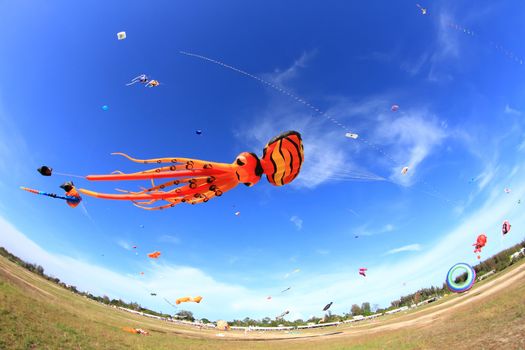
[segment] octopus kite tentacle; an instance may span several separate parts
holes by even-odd
[[[243,152],[230,164],[211,162],[188,158],[163,158],[141,159],[134,158],[124,153],[112,153],[112,155],[120,155],[135,163],[150,164],[172,164],[170,165],[134,173],[124,173],[118,170],[106,175],[89,175],[85,178],[92,181],[151,180],[151,188],[143,188],[139,191],[132,191],[117,189],[120,194],[100,193],[85,189],[80,189],[81,193],[98,198],[116,200],[129,200],[137,207],[148,210],[158,210],[172,207],[180,203],[197,204],[207,202],[212,198],[218,197],[242,183],[249,187],[257,183],[264,173],[270,183],[276,186],[281,186],[289,183],[295,179],[298,175],[304,159],[302,140],[300,134],[295,131],[289,131],[270,140],[264,149],[261,160],[253,153]],[[156,186],[154,179],[172,179]],[[151,206],[158,201],[164,201],[168,203],[158,206]]]

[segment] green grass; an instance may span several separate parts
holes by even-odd
[[[405,314],[386,317],[372,321],[314,330],[301,330],[299,335],[318,335],[341,331],[344,335],[299,339],[246,341],[242,332],[224,332],[228,338],[237,334],[238,340],[216,337],[214,330],[198,330],[132,314],[106,306],[68,291],[0,257],[0,349],[229,349],[394,349],[525,349],[525,278],[520,279],[503,291],[432,317],[428,322],[422,322],[393,330],[376,331],[377,327],[399,324],[447,307],[443,303],[450,300],[455,303],[475,295],[478,287],[490,282],[484,281],[464,296],[451,295],[427,306]],[[138,327],[150,330],[151,336],[134,335],[122,331],[122,327]],[[489,280],[497,280],[512,271],[523,267],[523,262]],[[247,337],[263,337],[258,334],[251,334]],[[293,336],[278,332],[276,336]]]

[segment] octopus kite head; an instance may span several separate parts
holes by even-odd
[[[263,170],[260,159],[254,153],[244,152],[239,154],[233,164],[235,171],[236,176],[239,182],[249,187],[250,187],[257,183],[260,179],[263,173]]]
[[[276,186],[281,186],[290,183],[296,178],[300,171],[304,158],[304,151],[301,136],[297,131],[288,131],[270,140],[264,149],[261,163],[268,180],[272,184]]]

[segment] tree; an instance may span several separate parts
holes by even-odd
[[[380,308],[379,304],[373,304],[372,308],[372,312],[376,313]]]
[[[358,306],[360,305],[354,304],[353,304],[351,308],[351,314],[354,316],[363,314],[362,313],[362,309]]]
[[[361,306],[362,312],[362,313],[366,315],[370,315],[371,314],[371,310],[370,303],[368,302],[363,302]]]
[[[179,319],[186,320],[193,322],[196,319],[193,317],[193,313],[191,311],[181,310],[175,315],[177,315]]]

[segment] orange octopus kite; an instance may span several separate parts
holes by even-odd
[[[94,181],[131,180],[151,180],[153,187],[137,192],[118,190],[126,194],[112,194],[100,193],[85,189],[79,189],[80,193],[99,198],[117,200],[130,200],[137,207],[149,210],[155,210],[169,208],[181,203],[195,204],[205,202],[214,197],[218,197],[242,183],[249,187],[256,184],[265,173],[270,183],[276,186],[281,186],[289,183],[297,177],[304,159],[301,135],[295,131],[288,131],[270,140],[264,149],[262,159],[258,158],[254,153],[244,152],[239,155],[232,164],[220,163],[184,158],[162,158],[142,160],[133,158],[123,153],[112,153],[121,155],[134,162],[146,164],[159,163],[172,163],[170,165],[135,173],[127,174],[117,171],[109,175],[88,175],[86,179]],[[166,178],[177,178],[156,186],[153,180]],[[158,201],[164,201],[168,204],[157,206],[151,205]],[[167,187],[182,185],[166,192]]]

